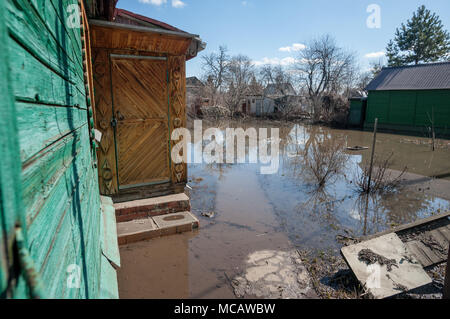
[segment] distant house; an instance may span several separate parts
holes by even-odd
[[[257,116],[262,116],[283,111],[288,105],[291,111],[301,111],[307,108],[306,104],[306,99],[298,94],[290,83],[283,84],[270,84],[264,89],[263,94],[257,95],[251,95],[247,96],[245,101],[242,104],[242,112],[245,114],[249,114]]]
[[[249,95],[243,103],[242,108],[242,112],[249,115],[262,116],[273,113],[276,111],[275,107],[275,103],[274,99],[260,95]]]
[[[364,127],[371,130],[377,117],[379,121],[379,128],[384,130],[408,133],[428,133],[430,127],[434,126],[437,133],[448,136],[450,135],[450,62],[442,63],[426,64],[410,66],[383,68],[379,75],[367,86],[368,96],[367,107]]]
[[[210,99],[204,96],[204,92],[205,84],[200,80],[196,76],[186,78],[186,87],[187,109],[188,113],[191,113],[191,115],[201,115],[201,107],[210,105]]]
[[[268,84],[266,88],[264,90],[264,96],[275,98],[286,96],[297,96],[297,94],[295,90],[291,84],[289,83],[286,83],[282,84]]]

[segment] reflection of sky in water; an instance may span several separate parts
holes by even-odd
[[[398,189],[394,192],[389,194],[378,194],[368,197],[359,195],[354,186],[355,175],[362,169],[363,157],[360,153],[348,153],[341,173],[337,174],[334,182],[325,186],[322,190],[318,191],[316,186],[308,179],[304,169],[304,159],[305,149],[312,144],[342,139],[347,147],[346,134],[334,135],[327,129],[315,127],[314,133],[308,126],[295,125],[283,135],[280,130],[280,168],[277,174],[269,175],[259,175],[260,164],[190,164],[190,176],[208,176],[208,182],[212,186],[217,184],[211,180],[211,176],[215,176],[216,181],[225,176],[229,170],[241,170],[252,171],[259,176],[260,186],[264,191],[280,221],[283,229],[295,244],[307,247],[325,248],[336,245],[335,236],[339,234],[346,234],[352,236],[358,236],[382,231],[394,225],[407,223],[429,216],[439,210],[443,211],[450,209],[450,203],[446,200],[427,195],[409,190]],[[258,148],[246,146],[246,154],[258,154]],[[189,158],[193,158],[192,153],[193,144],[189,144],[188,151]],[[207,145],[211,141],[206,141],[202,144]],[[219,141],[224,142],[223,136]]]

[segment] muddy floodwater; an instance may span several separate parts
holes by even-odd
[[[398,225],[415,221],[450,209],[450,140],[438,140],[435,152],[431,150],[430,139],[378,133],[375,152],[379,164],[390,157],[388,173],[394,178],[407,168],[399,184],[389,191],[362,196],[358,189],[357,182],[362,170],[370,161],[372,133],[353,130],[340,130],[300,124],[277,122],[233,123],[210,124],[218,128],[232,127],[279,128],[280,148],[279,170],[274,174],[263,175],[260,170],[261,164],[189,164],[189,181],[192,212],[200,219],[200,229],[196,232],[161,238],[121,247],[122,268],[119,272],[119,289],[121,298],[235,298],[232,286],[233,280],[252,266],[255,254],[262,252],[266,256],[297,249],[306,249],[319,252],[326,250],[338,255],[341,246],[337,237],[356,237],[376,233]],[[328,158],[330,163],[319,165],[320,170],[333,162],[333,168],[327,175],[326,180],[320,188],[315,168],[318,160]],[[346,147],[367,146],[368,150],[350,151]],[[255,150],[247,146],[247,155]],[[202,215],[211,212],[212,218]]]

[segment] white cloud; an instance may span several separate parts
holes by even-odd
[[[248,2],[246,1],[242,1],[242,5],[245,6],[249,5],[248,4]]]
[[[163,4],[167,2],[167,0],[140,0],[138,1],[142,3],[151,4],[157,6],[161,6]]]
[[[377,52],[375,52],[369,53],[364,56],[367,58],[379,58],[385,56],[385,52],[381,51]]]
[[[306,45],[298,43],[295,43],[291,46],[283,47],[279,48],[279,51],[284,52],[294,52],[304,50],[306,47]]]
[[[185,5],[186,7],[186,3],[182,2],[184,1],[178,0],[172,0],[172,7],[177,8],[183,8]]]
[[[167,3],[167,0],[139,0],[139,2],[147,4],[155,5],[156,6],[160,6]],[[186,4],[186,3],[181,0],[172,0],[171,3],[172,3],[172,7],[177,8],[182,8],[187,5]]]
[[[295,63],[296,62],[295,58],[291,57],[287,57],[282,59],[276,58],[270,58],[266,57],[261,60],[257,61],[253,61],[253,64],[256,66],[269,65],[276,65],[287,66]]]

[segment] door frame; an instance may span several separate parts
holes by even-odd
[[[157,185],[164,184],[172,182],[172,171],[171,173],[172,162],[170,154],[171,150],[171,145],[170,106],[170,91],[168,56],[146,56],[142,55],[120,54],[109,53],[108,57],[109,59],[111,100],[112,116],[111,122],[113,127],[113,133],[115,152],[116,170],[116,174],[118,191],[123,190],[131,189],[139,187]],[[168,139],[167,143],[168,147],[168,154],[167,159],[169,167],[169,179],[153,182],[120,186],[119,169],[119,156],[117,142],[117,120],[114,105],[113,73],[112,71],[114,59],[147,60],[166,61],[166,76],[167,98],[167,119]]]

